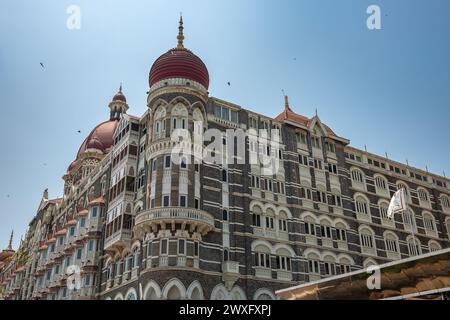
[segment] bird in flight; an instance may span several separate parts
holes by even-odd
[[[81,133],[81,130],[76,131],[79,133]]]
[[[41,66],[44,70],[44,65],[41,61],[40,64]]]
[[[228,86],[230,86],[232,84],[229,82],[227,82]]]

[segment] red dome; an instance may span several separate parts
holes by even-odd
[[[113,137],[117,126],[118,122],[117,120],[110,120],[102,123],[95,127],[81,145],[77,154],[77,160],[81,154],[91,149],[96,149],[104,152],[112,146],[114,141]]]
[[[199,83],[208,89],[209,85],[209,74],[207,69],[202,60],[190,51],[184,48],[175,48],[160,56],[154,63],[150,71],[149,78],[149,83],[150,87],[161,80],[172,78],[183,78],[192,80]]]
[[[126,97],[122,94],[124,93],[120,92],[118,93],[113,97],[113,101],[119,101],[126,102]]]

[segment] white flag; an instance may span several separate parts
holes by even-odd
[[[406,209],[406,197],[405,192],[403,188],[399,189],[401,190],[396,191],[391,200],[387,211],[387,217],[389,218],[393,217],[394,214],[405,211]]]

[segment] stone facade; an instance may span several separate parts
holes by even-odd
[[[448,247],[450,226],[450,180],[352,147],[348,140],[338,136],[316,116],[307,118],[293,112],[286,98],[284,110],[275,120],[210,96],[200,82],[193,85],[186,79],[165,79],[152,85],[147,98],[148,111],[140,117],[127,115],[128,106],[121,89],[110,104],[111,146],[106,144],[109,127],[93,131],[65,175],[64,198],[49,200],[46,191],[18,252],[24,253],[2,266],[0,275],[4,299],[274,299],[276,290],[378,264]],[[275,147],[245,141],[245,158],[266,153],[281,164],[276,172],[266,175],[261,164],[210,164],[191,157],[180,164],[171,159],[174,142],[170,139],[175,129],[186,129],[192,136],[196,130],[251,129],[280,130],[281,144]],[[396,215],[394,221],[386,217],[386,209],[393,194],[399,187],[407,190],[410,215]],[[225,140],[220,155],[232,157],[225,149],[230,140]]]

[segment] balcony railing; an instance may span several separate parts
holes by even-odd
[[[272,270],[268,268],[259,267],[255,267],[255,276],[259,278],[264,278],[271,279],[272,277]]]
[[[226,261],[222,263],[222,272],[225,273],[239,274],[239,262],[235,261]]]
[[[166,207],[164,208],[157,208],[144,211],[138,214],[135,219],[135,230],[147,226],[164,223],[180,223],[191,224],[191,226],[197,226],[197,231],[203,234],[205,234],[214,228],[214,219],[212,215],[204,211],[192,208],[170,207]]]
[[[132,236],[132,231],[127,229],[121,229],[106,239],[104,245],[105,249],[107,249],[114,245],[118,243],[130,241]]]

